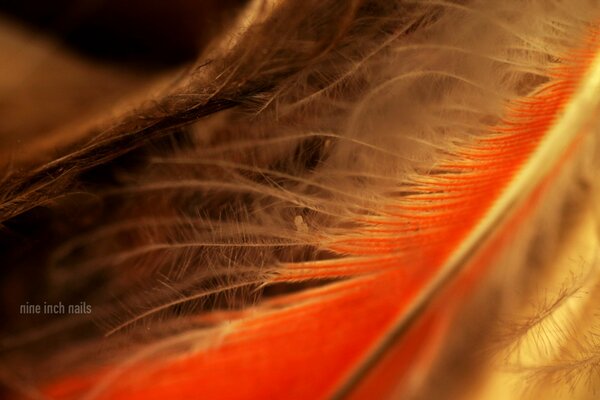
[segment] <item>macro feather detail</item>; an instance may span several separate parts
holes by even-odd
[[[510,321],[497,330],[495,317],[522,309],[523,298],[514,291],[529,292],[553,271],[555,255],[566,249],[572,208],[587,208],[585,222],[596,215],[589,205],[597,190],[598,110],[600,106],[599,5],[592,1],[421,1],[331,0],[300,3],[254,1],[225,40],[221,37],[179,81],[158,93],[159,99],[77,132],[61,146],[49,145],[45,137],[8,165],[0,209],[5,226],[43,206],[57,215],[76,204],[92,222],[55,227],[61,239],[42,256],[47,268],[49,295],[57,299],[84,299],[93,303],[94,315],[63,318],[3,339],[0,378],[26,396],[48,398],[470,398],[482,383],[478,348],[522,347],[526,336],[546,326],[544,316],[520,329]],[[573,350],[584,339],[560,335],[559,364],[527,369],[559,386],[561,376],[586,397],[567,368],[583,360],[591,371],[597,358],[593,342],[576,356]],[[110,170],[115,182],[94,182],[93,176]],[[554,315],[562,299],[537,315]],[[498,331],[504,332],[500,345],[490,345]],[[594,288],[594,268],[583,286]],[[578,291],[567,289],[563,298],[571,300]],[[57,348],[40,350],[45,340]],[[60,155],[48,157],[48,146]]]

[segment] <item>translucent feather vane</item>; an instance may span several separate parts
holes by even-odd
[[[8,323],[0,332],[0,378],[8,398],[88,399],[262,399],[361,399],[594,398],[600,388],[598,333],[598,195],[600,158],[600,3],[591,0],[467,1],[438,0],[254,1],[237,6],[190,64],[150,76],[110,112],[101,107],[77,120],[19,138],[1,131],[4,177],[0,184],[0,213],[3,272],[3,315]],[[80,56],[65,48],[55,53],[65,64]]]

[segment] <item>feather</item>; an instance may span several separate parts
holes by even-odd
[[[556,301],[545,302],[521,325],[509,320],[496,330],[495,316],[521,309],[515,287],[526,292],[553,272],[552,258],[567,247],[563,229],[568,207],[586,202],[597,187],[597,114],[600,106],[599,5],[592,1],[445,1],[311,1],[302,3],[257,1],[250,4],[230,33],[219,37],[191,70],[149,102],[74,133],[69,140],[35,141],[24,156],[16,155],[3,183],[0,219],[9,228],[33,210],[46,206],[55,214],[77,202],[92,222],[54,227],[63,239],[44,254],[51,296],[57,300],[89,300],[93,314],[64,316],[41,328],[3,339],[0,378],[16,385],[25,396],[48,398],[417,398],[459,398],[470,395],[466,381],[479,377],[476,346],[483,348],[496,331],[505,332],[492,348],[514,361],[531,334],[539,344],[548,320],[579,293],[578,284],[568,285]],[[574,381],[573,376],[598,367],[594,346],[581,335],[558,337],[558,351],[523,370],[546,381]],[[594,269],[582,278],[584,287],[596,287]],[[92,178],[110,171],[113,181],[102,185]],[[9,365],[27,365],[26,374],[8,370]],[[46,340],[57,348],[41,350]]]

